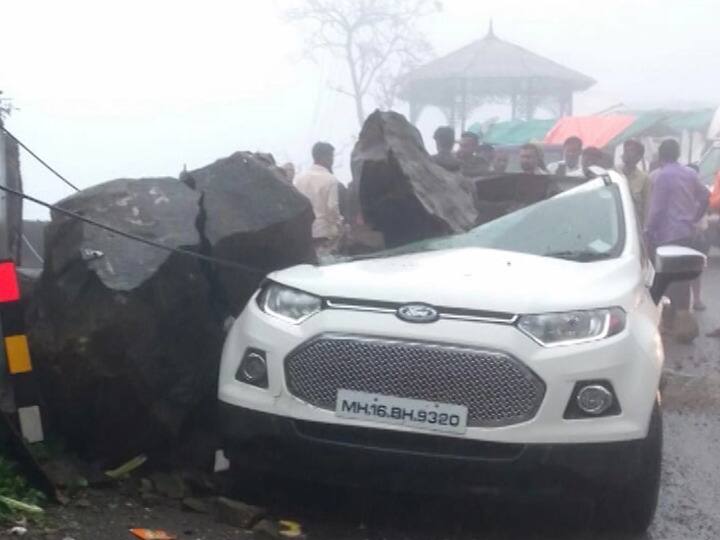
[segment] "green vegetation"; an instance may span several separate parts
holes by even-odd
[[[43,512],[39,506],[45,499],[44,495],[37,490],[30,487],[24,477],[18,473],[16,465],[0,454],[0,522],[14,520],[24,516],[33,519]]]

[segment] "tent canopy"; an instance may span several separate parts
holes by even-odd
[[[545,142],[549,144],[563,144],[566,139],[572,136],[577,136],[582,139],[585,147],[594,146],[602,149],[634,123],[636,117],[629,115],[608,115],[606,116],[568,117],[560,119],[545,137]]]

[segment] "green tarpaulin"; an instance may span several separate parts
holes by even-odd
[[[609,142],[608,147],[613,147],[628,139],[646,136],[663,137],[680,136],[684,130],[703,132],[707,131],[715,112],[711,109],[701,109],[703,110],[683,111],[655,110],[651,111],[634,111],[627,113],[636,116],[636,120],[631,126]]]
[[[542,141],[549,130],[556,124],[557,120],[535,120],[527,121],[517,120],[513,121],[500,122],[492,125],[486,133],[484,133],[483,141],[489,143],[497,145],[510,145],[523,144],[534,141]],[[480,124],[475,124],[469,129],[479,134],[482,130]]]

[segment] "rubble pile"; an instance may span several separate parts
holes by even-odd
[[[29,314],[31,345],[52,425],[77,449],[88,456],[117,460],[175,443],[190,421],[206,424],[209,420],[196,412],[203,403],[213,403],[226,317],[238,314],[267,271],[313,260],[311,237],[312,210],[308,201],[280,179],[268,165],[248,153],[238,153],[178,178],[118,179],[84,190],[60,202],[59,207],[172,248],[197,252],[254,267],[256,272],[209,263],[181,252],[163,250],[131,240],[55,212],[46,233],[45,265]]]

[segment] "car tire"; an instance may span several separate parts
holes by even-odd
[[[644,533],[652,523],[657,507],[661,480],[662,458],[662,443],[663,437],[662,416],[660,406],[656,403],[652,413],[647,437],[640,442],[639,473],[621,485],[604,489],[596,501],[596,521],[599,528],[625,533],[638,534]]]

